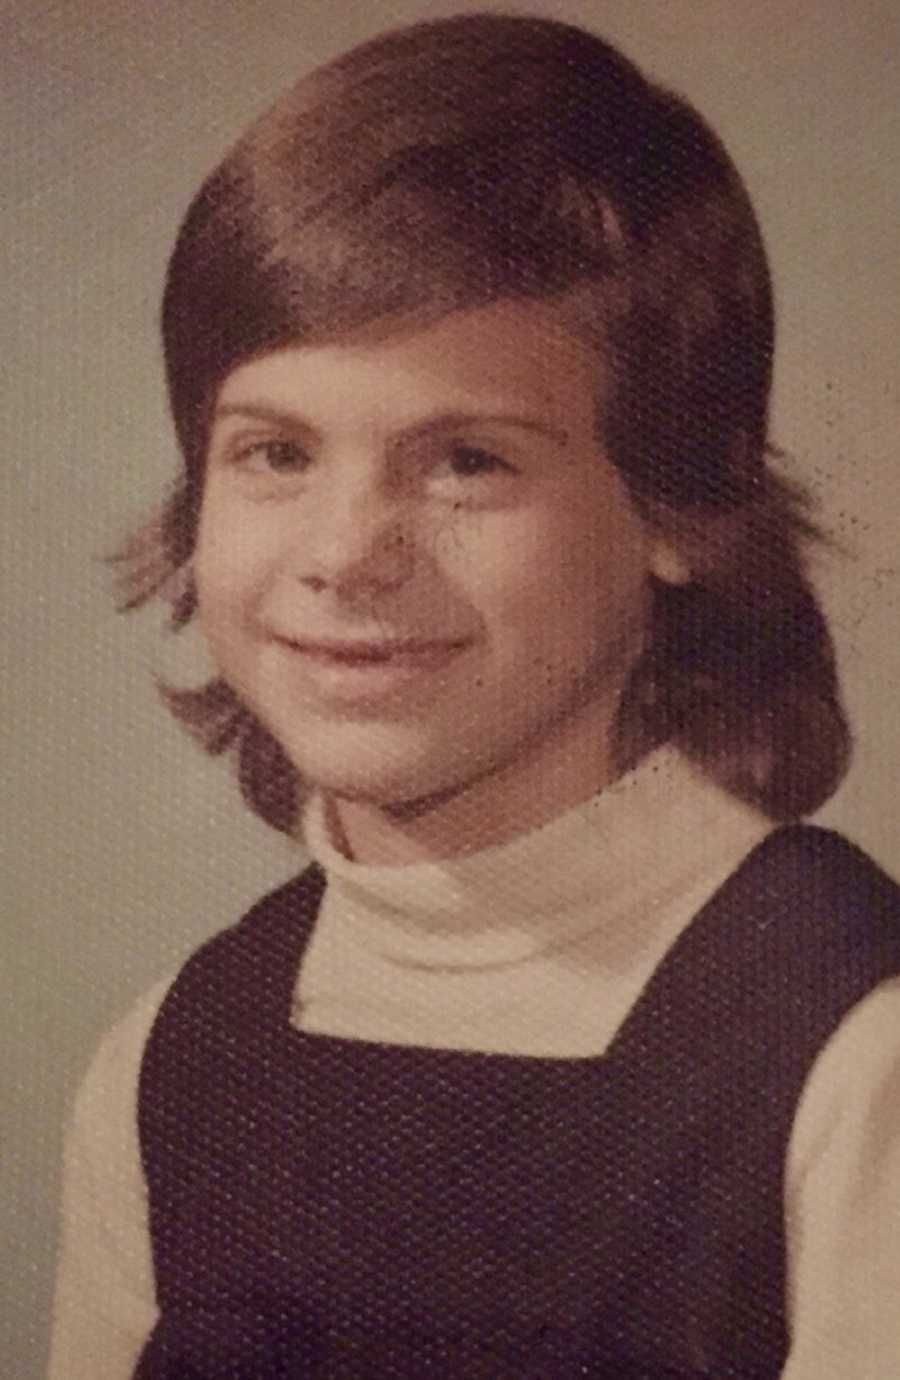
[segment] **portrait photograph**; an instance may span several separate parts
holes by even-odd
[[[900,277],[895,240],[900,216],[900,11],[892,0],[530,0],[520,5],[412,0],[83,0],[4,5],[4,456],[2,492],[4,874],[1,1374],[29,1380],[889,1380],[900,1373]]]

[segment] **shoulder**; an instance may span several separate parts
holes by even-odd
[[[699,1050],[707,1050],[711,1067],[729,1072],[716,1084],[724,1116],[739,1117],[759,1108],[759,1099],[746,1096],[747,1088],[765,1089],[764,1124],[782,1140],[781,1162],[803,1091],[822,1053],[858,1007],[900,975],[900,889],[869,857],[842,836],[806,824],[775,828],[730,875],[671,952],[666,964],[665,1007],[670,1028],[678,1030],[688,1058],[696,1065]],[[719,1038],[709,1046],[708,1029],[716,1029]]]
[[[785,1200],[793,1345],[788,1375],[856,1375],[865,1357],[865,1375],[893,1375],[900,1346],[900,1319],[895,1302],[900,1294],[900,1262],[896,1226],[900,1202],[900,977],[885,980],[851,1009],[819,1053],[803,1091],[792,1132],[786,1166]]]
[[[104,1181],[121,1180],[125,1196],[131,1197],[134,1184],[140,1180],[140,1160],[137,1136],[137,1109],[140,1074],[145,1047],[171,982],[170,977],[155,984],[104,1035],[78,1088],[67,1127],[65,1152],[66,1172],[77,1180],[89,1181],[100,1194]]]
[[[141,1347],[157,1316],[147,1216],[147,1201],[137,1134],[137,1088],[144,1047],[169,983],[168,978],[151,988],[104,1036],[79,1087],[66,1131],[61,1191],[61,1218],[49,1374],[55,1379],[131,1374]]]
[[[690,963],[683,963],[677,995],[703,974],[713,1000],[718,992],[728,1010],[742,994],[759,1025],[766,1019],[774,1028],[793,1012],[800,1032],[803,1011],[823,1015],[808,1032],[817,1048],[847,1012],[882,981],[900,972],[900,887],[861,850],[843,836],[812,825],[789,825],[773,829],[733,870],[708,901],[671,954],[676,961],[680,949],[690,955]]]
[[[900,971],[900,886],[855,844],[838,833],[812,825],[802,824],[775,828],[739,866],[719,893],[718,907],[722,913],[735,913],[751,918],[772,949],[782,948],[786,959],[808,947],[830,952],[832,962],[856,970],[870,964],[874,981]]]
[[[145,1052],[158,1021],[189,974],[221,955],[235,950],[236,961],[270,931],[279,932],[286,915],[296,917],[299,909],[304,911],[317,900],[323,884],[312,868],[264,896],[235,924],[218,932],[187,959],[180,970],[163,978],[142,994],[105,1034],[96,1049],[76,1095],[70,1121],[69,1144],[115,1138],[121,1146],[124,1126],[135,1125],[140,1073]]]
[[[791,1148],[794,1186],[798,1186],[817,1161],[839,1144],[845,1165],[862,1152],[865,1141],[880,1141],[890,1127],[890,1142],[900,1170],[900,975],[885,979],[849,1011],[819,1054],[808,1079],[798,1111]],[[896,1191],[900,1194],[900,1177],[895,1182]],[[873,1171],[876,1162],[870,1161],[868,1168]]]
[[[900,886],[860,848],[840,833],[812,824],[791,824],[773,829],[750,855],[736,875],[756,872],[775,884],[781,880],[788,885],[800,880],[814,888],[817,896],[825,893],[835,899],[873,901],[890,909],[900,907]]]
[[[237,964],[247,977],[255,968],[267,968],[303,944],[315,919],[325,886],[324,872],[314,862],[296,876],[271,890],[249,908],[239,920],[216,933],[196,950],[181,969],[175,987],[191,983],[197,974],[205,974],[219,965]]]
[[[290,1017],[302,951],[315,923],[325,877],[315,864],[296,877],[266,894],[235,924],[213,936],[188,959],[170,987],[146,1031],[138,1078],[138,1122],[142,1145],[147,1148],[149,1135],[159,1127],[159,1107],[179,1105],[186,1115],[199,1086],[222,1086],[230,1078],[241,1084],[252,1061],[250,1054]]]
[[[233,1027],[244,1019],[252,1021],[269,1008],[290,999],[300,957],[313,927],[325,885],[324,872],[314,863],[297,876],[265,894],[236,923],[214,934],[189,957],[171,986],[151,1028],[149,1045],[152,1049],[162,1030],[198,1021],[203,1029],[212,1033],[220,1026]]]
[[[171,975],[158,982],[140,997],[128,1011],[103,1035],[76,1096],[73,1115],[73,1126],[110,1126],[121,1122],[121,1116],[108,1116],[112,1108],[134,1107],[139,1069],[145,1045],[172,981]]]

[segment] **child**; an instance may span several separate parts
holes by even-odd
[[[769,274],[753,211],[728,155],[697,115],[598,39],[561,22],[472,14],[390,32],[304,79],[250,130],[194,199],[171,261],[163,310],[168,383],[185,469],[160,518],[123,553],[131,606],[159,592],[172,600],[176,628],[197,614],[220,674],[202,690],[166,691],[169,704],[213,752],[233,752],[245,800],[274,827],[302,837],[315,862],[204,947],[106,1039],[79,1098],[67,1152],[66,1217],[51,1373],[56,1379],[336,1377],[851,1377],[900,1375],[900,1251],[894,1241],[900,1178],[900,899],[895,885],[845,840],[797,822],[833,792],[849,755],[828,633],[797,554],[812,530],[798,497],[770,468],[766,425],[774,338]]]

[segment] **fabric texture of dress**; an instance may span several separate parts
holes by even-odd
[[[706,1376],[774,1380],[785,1359],[783,1168],[794,1112],[812,1062],[848,1010],[900,966],[900,901],[896,887],[850,844],[819,829],[796,827],[775,831],[712,899],[668,953],[604,1056],[590,1059],[549,1059],[386,1045],[306,1033],[289,1024],[293,988],[325,883],[316,866],[254,907],[241,924],[210,941],[186,966],[162,1007],[148,1045],[141,1076],[140,1126],[161,1317],[135,1371],[139,1380],[287,1377],[596,1376],[651,1380]]]

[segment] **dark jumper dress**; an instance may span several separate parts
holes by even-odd
[[[618,1380],[775,1380],[787,1359],[783,1169],[795,1109],[814,1057],[852,1005],[900,967],[900,890],[863,855],[840,837],[805,825],[772,833],[708,903],[666,956],[603,1057],[565,1060],[401,1047],[303,1033],[289,1024],[296,977],[325,883],[317,866],[255,905],[240,924],[212,939],[189,961],[166,998],[148,1042],[141,1074],[139,1117],[161,1317],[134,1372],[136,1380],[271,1380],[309,1375],[333,1380],[597,1376]]]

